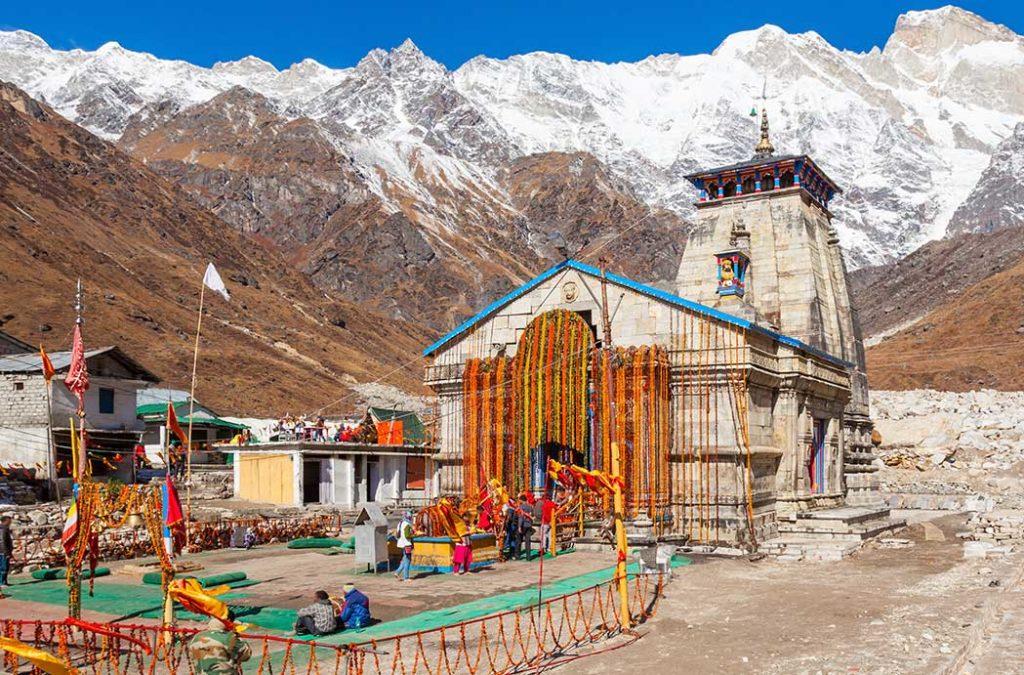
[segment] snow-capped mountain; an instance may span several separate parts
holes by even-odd
[[[438,186],[456,184],[458,199],[476,199],[487,219],[520,212],[500,177],[510,162],[538,152],[589,153],[648,204],[689,216],[694,193],[682,176],[693,169],[739,161],[750,156],[757,130],[749,112],[765,92],[775,146],[782,152],[807,152],[846,190],[834,204],[840,234],[853,267],[900,257],[928,239],[944,236],[954,211],[970,196],[997,147],[1024,118],[1024,38],[965,10],[950,7],[902,15],[884,48],[861,54],[838,49],[813,32],[793,35],[773,26],[733,34],[710,54],[653,56],[635,63],[583,62],[558,54],[534,53],[503,59],[476,57],[452,73],[408,42],[388,52],[374,49],[356,67],[334,70],[309,59],[281,71],[254,56],[205,68],[179,61],[162,60],[109,43],[92,52],[55,50],[25,31],[0,32],[0,77],[43,99],[65,116],[112,141],[128,130],[138,139],[170,117],[238,86],[263,95],[283,119],[313,119],[391,213],[402,212],[426,229],[458,231],[475,209],[438,198]]]
[[[999,228],[1024,227],[1024,122],[1016,126],[1012,135],[999,144],[988,166],[968,197],[957,209],[950,223],[950,234],[991,231]]]

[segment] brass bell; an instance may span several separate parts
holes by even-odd
[[[141,528],[144,524],[144,520],[141,514],[137,512],[132,512],[128,517],[126,521],[126,526],[133,528]]]

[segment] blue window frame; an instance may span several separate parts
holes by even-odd
[[[99,413],[104,414],[113,414],[115,410],[115,390],[111,388],[101,388],[98,390],[99,402]]]

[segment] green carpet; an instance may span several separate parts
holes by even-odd
[[[379,623],[363,629],[344,631],[334,635],[317,637],[316,641],[328,644],[344,644],[433,629],[531,605],[537,602],[537,588],[525,589],[482,598],[450,607],[422,612],[396,620]],[[158,618],[162,615],[161,593],[159,587],[134,584],[96,583],[94,597],[89,597],[83,584],[82,609],[106,613],[125,619],[139,617]],[[295,610],[271,607],[231,606],[241,620],[263,629],[291,634],[295,621]],[[63,606],[67,604],[67,591],[65,581],[17,581],[9,590],[11,597],[20,600]],[[542,595],[546,598],[569,594],[609,580],[614,572],[614,566],[588,573],[554,581],[544,585]],[[248,595],[231,592],[218,597],[231,605],[231,601],[243,599]],[[191,614],[180,609],[175,614],[184,619],[203,621],[204,617]],[[228,584],[234,589],[255,585],[258,581],[246,580]],[[690,559],[678,556],[672,562],[673,567],[690,565]],[[629,573],[637,573],[637,567],[635,563],[628,566]],[[371,598],[371,608],[373,602],[386,602],[386,598]]]
[[[82,609],[110,614],[123,619],[139,617],[160,618],[162,614],[162,594],[160,588],[155,586],[115,583],[96,583],[93,597],[88,596],[88,585],[83,582]],[[26,581],[12,585],[8,590],[10,596],[18,600],[62,606],[67,605],[67,588],[65,580]],[[226,593],[218,597],[231,605],[230,601],[245,598],[246,594]],[[228,584],[234,589],[255,585],[259,581],[245,580]],[[179,608],[177,615],[182,618],[205,621],[205,618],[191,614]]]
[[[328,644],[345,644],[383,638],[418,631],[424,631],[489,615],[530,606],[537,602],[537,589],[534,587],[487,597],[446,608],[426,611],[396,620],[379,623],[363,629],[345,631],[333,635],[316,637],[316,641]],[[614,566],[600,570],[555,581],[544,585],[542,596],[547,598],[565,595],[608,581],[614,573]],[[692,560],[677,555],[672,562],[673,568],[689,565]],[[628,566],[628,572],[634,574],[639,571],[635,562]],[[315,639],[298,635],[296,639]],[[294,611],[290,618],[294,624]],[[374,601],[371,597],[371,612]],[[290,625],[283,630],[292,629]]]

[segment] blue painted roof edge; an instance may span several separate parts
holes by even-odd
[[[614,273],[606,272],[608,281],[676,306],[680,306],[712,317],[730,324],[763,334],[777,341],[815,355],[846,368],[853,368],[854,364],[834,356],[794,338],[768,329],[750,321],[635,281]],[[432,356],[442,347],[502,307],[523,295],[565,269],[573,269],[600,278],[602,274],[599,268],[573,260],[566,260],[559,263],[495,301],[448,333],[424,350],[423,356]]]

